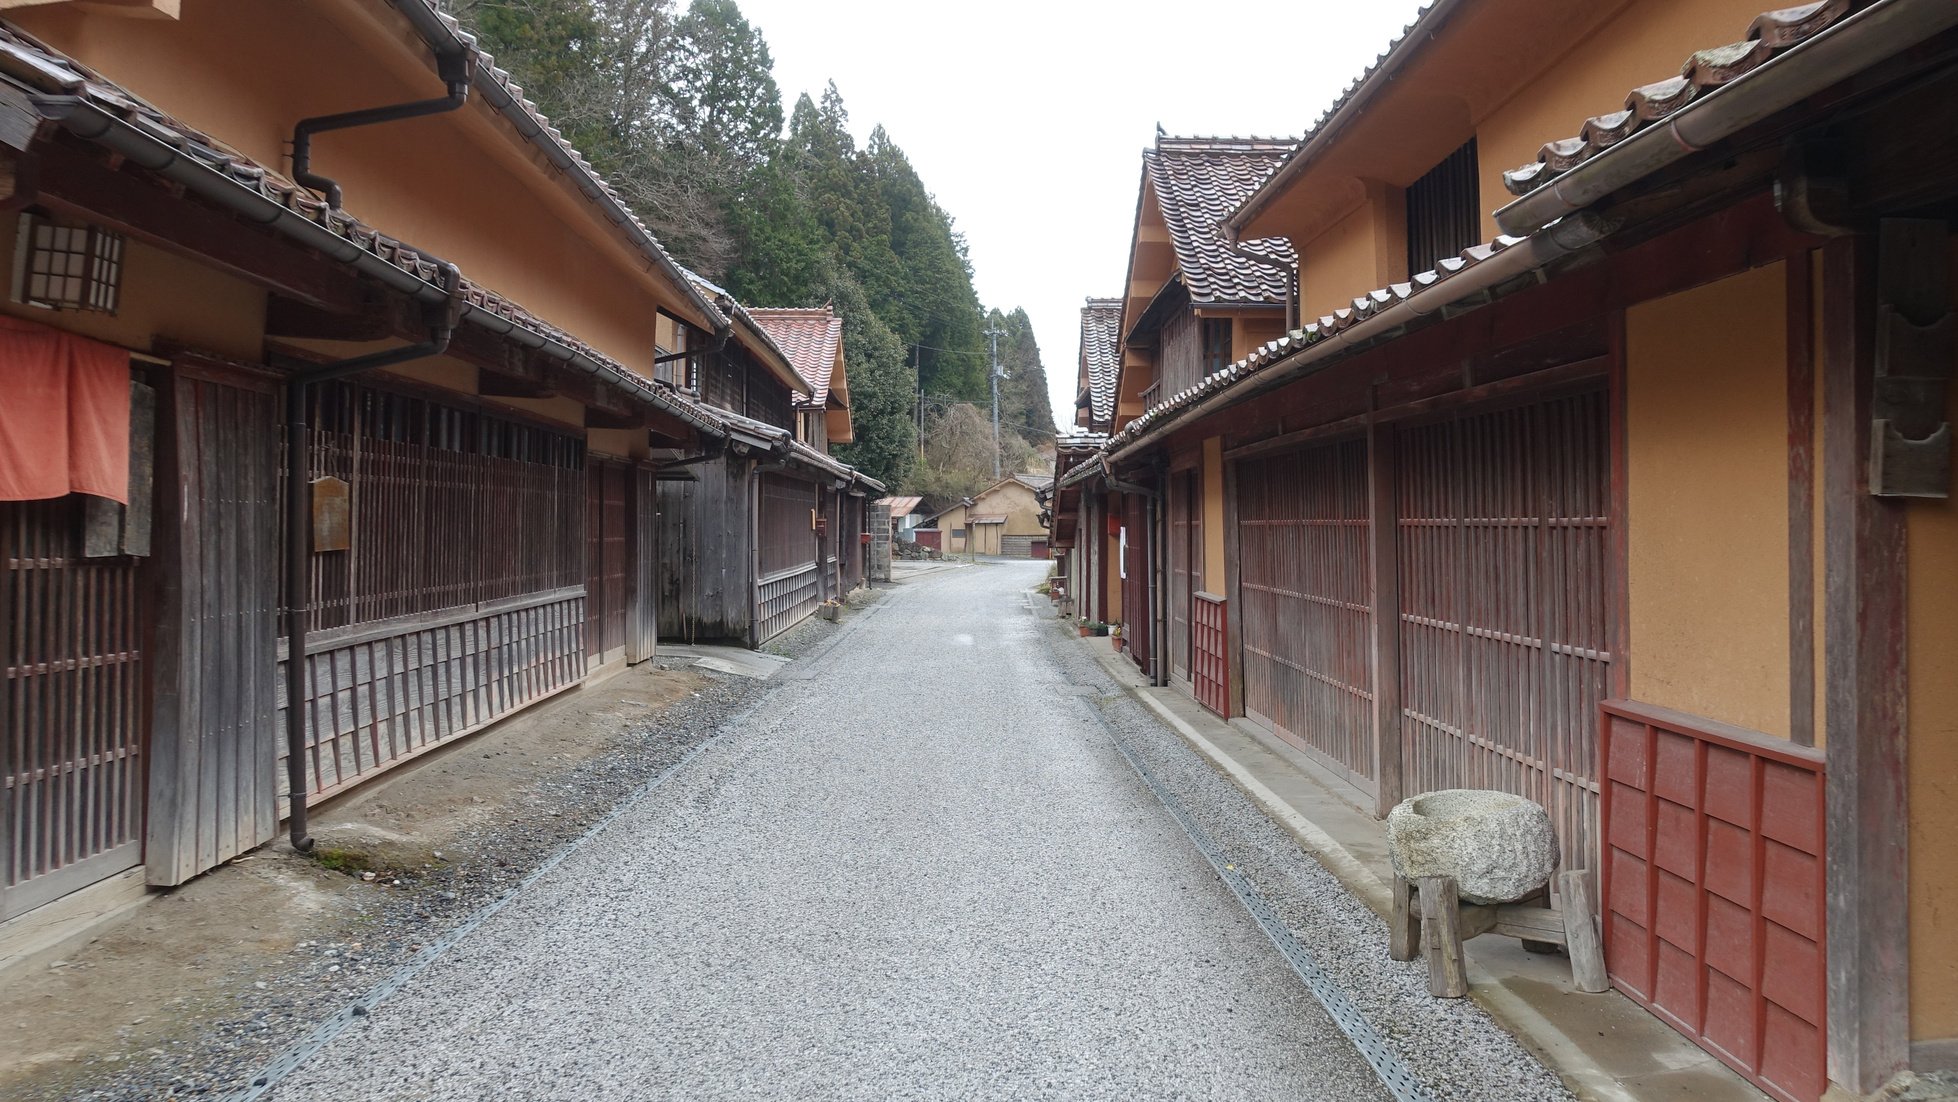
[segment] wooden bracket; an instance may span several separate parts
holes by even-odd
[[[1885,497],[1949,498],[1952,439],[1946,413],[1958,324],[1950,307],[1947,232],[1943,220],[1885,219],[1880,223],[1874,373],[1871,397],[1870,493]]]

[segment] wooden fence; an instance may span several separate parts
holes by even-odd
[[[1371,579],[1366,455],[1363,441],[1344,441],[1241,462],[1236,478],[1239,489],[1240,621],[1244,656],[1243,685],[1245,712],[1370,794],[1376,790],[1374,759]]]
[[[309,638],[307,661],[307,777],[311,792],[335,793],[443,742],[474,732],[506,715],[578,683],[585,671],[583,588],[577,587],[404,622],[386,622]],[[285,701],[283,669],[278,682],[279,729],[283,729]],[[284,742],[279,742],[279,776],[284,777]]]

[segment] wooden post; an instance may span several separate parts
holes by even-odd
[[[1240,588],[1240,532],[1237,461],[1225,459],[1223,478],[1223,517],[1225,545],[1226,602],[1224,647],[1228,693],[1227,716],[1244,716],[1244,669],[1241,622],[1243,611]]]
[[[1371,616],[1373,691],[1371,722],[1374,736],[1375,816],[1383,819],[1404,797],[1401,744],[1400,657],[1400,605],[1398,581],[1397,435],[1394,425],[1372,423],[1367,434],[1368,455]]]
[[[1571,962],[1574,986],[1582,993],[1600,993],[1609,989],[1600,940],[1591,874],[1583,870],[1566,870],[1557,876],[1565,936],[1565,946]]]
[[[1876,240],[1866,234],[1834,238],[1824,247],[1822,356],[1823,434],[1826,737],[1828,802],[1826,842],[1828,1077],[1853,1095],[1870,1094],[1908,1066],[1909,946],[1907,833],[1909,819],[1904,769],[1906,731],[1905,540],[1903,507],[1869,494],[1875,313],[1882,292]]]
[[[1396,874],[1392,886],[1392,914],[1390,922],[1390,959],[1397,961],[1410,961],[1420,954],[1422,945],[1422,917],[1416,901],[1414,884]]]
[[[1468,993],[1457,887],[1453,877],[1422,877],[1418,881],[1423,940],[1428,966],[1430,994],[1437,997],[1460,998]]]

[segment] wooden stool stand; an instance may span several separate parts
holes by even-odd
[[[1487,905],[1461,904],[1453,877],[1424,877],[1411,882],[1396,875],[1393,890],[1390,955],[1396,961],[1411,961],[1419,953],[1427,958],[1430,993],[1436,997],[1459,998],[1468,992],[1462,942],[1487,932],[1520,939],[1531,952],[1549,952],[1561,946],[1570,956],[1574,987],[1580,992],[1599,993],[1609,988],[1597,928],[1589,874],[1580,870],[1556,874],[1563,908],[1550,908],[1547,888],[1518,903]]]

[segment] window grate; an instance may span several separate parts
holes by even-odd
[[[1232,320],[1228,318],[1207,318],[1202,320],[1202,370],[1205,377],[1218,373],[1228,367],[1232,361]]]
[[[1407,272],[1410,276],[1433,268],[1441,259],[1457,256],[1480,239],[1481,222],[1476,139],[1470,139],[1406,189]]]

